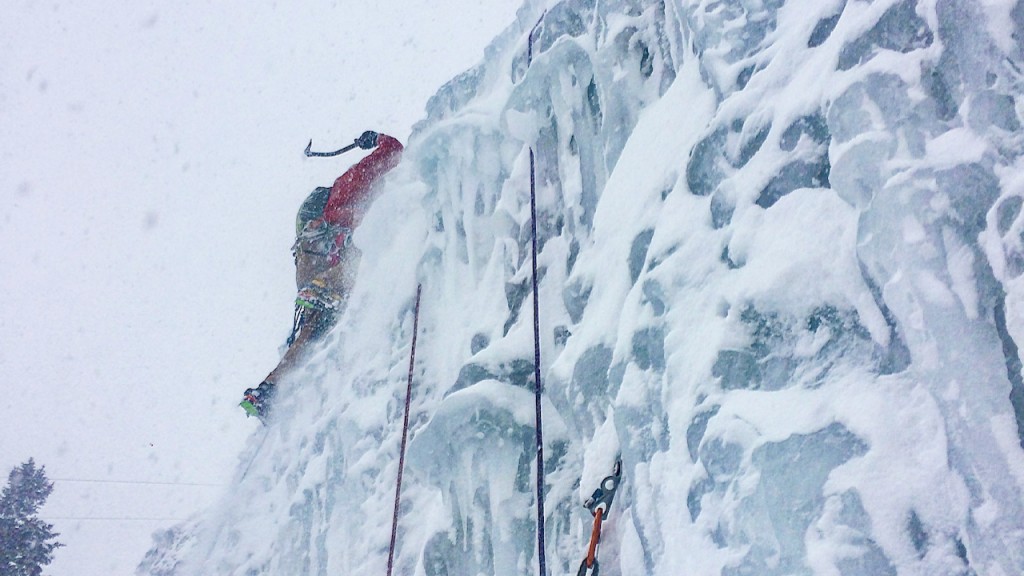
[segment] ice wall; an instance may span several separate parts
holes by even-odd
[[[217,509],[162,534],[139,570],[150,574],[383,573],[387,556],[415,285],[423,283],[421,329],[396,574],[535,574],[532,296],[530,289],[529,149],[536,159],[542,359],[545,392],[547,556],[551,574],[575,574],[589,537],[590,516],[580,504],[621,454],[625,476],[601,543],[601,574],[765,574],[1024,574],[1024,389],[1017,343],[1024,334],[1024,187],[1020,106],[1024,6],[1012,2],[951,0],[538,1],[526,2],[515,23],[489,47],[484,62],[438,90],[385,192],[355,235],[364,256],[347,314],[306,368],[286,384],[275,424],[256,432],[241,459],[236,487]],[[539,20],[530,63],[527,59],[528,32]]]

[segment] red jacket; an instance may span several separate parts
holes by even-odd
[[[334,182],[323,214],[324,220],[333,225],[340,225],[352,230],[358,226],[369,206],[372,196],[374,185],[383,175],[398,165],[403,149],[402,144],[396,139],[384,134],[379,134],[376,150],[353,166]]]

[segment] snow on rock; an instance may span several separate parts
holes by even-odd
[[[1024,213],[1019,105],[1021,10],[1011,2],[952,0],[768,0],[755,2],[535,0],[489,48],[484,62],[438,90],[383,195],[354,238],[364,253],[348,312],[302,372],[284,384],[277,421],[257,432],[240,460],[236,492],[195,520],[162,534],[138,571],[151,574],[381,573],[387,558],[416,284],[423,285],[422,316],[396,565],[398,574],[536,574],[530,188],[531,149],[536,180],[541,351],[544,382],[547,558],[551,574],[574,574],[590,537],[590,515],[580,504],[621,455],[624,477],[602,539],[601,574],[763,574],[1018,574],[1024,572],[1024,387],[1018,344],[1024,332]],[[528,33],[543,15],[534,38],[532,63],[527,61]]]

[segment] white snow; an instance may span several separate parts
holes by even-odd
[[[294,210],[313,186],[328,184],[355,158],[309,161],[300,154],[309,137],[317,148],[334,148],[369,128],[388,131],[405,141],[437,86],[479,61],[488,42],[513,20],[519,1],[443,3],[397,0],[360,4],[320,1],[295,5],[268,2],[110,2],[101,4],[60,1],[7,3],[0,25],[0,245],[0,475],[32,456],[57,483],[42,516],[52,520],[64,543],[46,574],[130,574],[151,544],[151,532],[189,516],[231,491],[231,475],[255,423],[239,417],[237,402],[243,389],[256,384],[273,366],[290,323],[294,283],[290,251]]]
[[[416,286],[423,286],[408,454],[397,543],[397,574],[536,574],[533,305],[531,285],[530,156],[536,170],[541,366],[544,389],[546,555],[551,574],[575,574],[590,536],[591,516],[581,504],[620,456],[624,477],[601,538],[601,574],[838,575],[1024,573],[1024,389],[1015,337],[1021,335],[1024,263],[1021,244],[1019,74],[1022,56],[1007,41],[1008,28],[992,20],[1013,14],[1010,2],[779,0],[762,2],[528,0],[488,48],[482,64],[440,87],[410,135],[406,154],[354,238],[364,255],[347,312],[310,361],[286,381],[270,427],[250,423],[230,485],[187,521],[157,534],[139,574],[380,573],[387,558]],[[261,286],[246,337],[276,347],[288,317],[287,230],[256,239],[236,221],[224,231],[281,258],[281,280],[187,278],[189,289],[203,293]],[[290,217],[304,184],[282,171],[275,188],[301,191],[255,210],[267,230]],[[239,430],[232,373],[215,403],[225,430]],[[526,62],[527,34],[542,15],[531,65]],[[251,258],[229,271],[266,270],[271,260]],[[260,164],[282,170],[268,144]],[[341,141],[350,130],[338,128],[323,137]]]

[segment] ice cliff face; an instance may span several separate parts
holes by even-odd
[[[1024,337],[1024,142],[1021,125],[1024,5],[1009,1],[928,0],[536,1],[525,4],[516,23],[491,45],[484,63],[443,87],[431,101],[400,168],[354,238],[364,253],[349,311],[305,370],[283,386],[277,422],[255,433],[240,463],[236,487],[216,509],[161,535],[138,571],[155,574],[382,574],[386,564],[416,283],[424,290],[396,574],[535,574],[532,294],[530,290],[529,147],[536,153],[542,359],[545,393],[547,555],[552,574],[574,574],[589,540],[590,516],[580,504],[621,453],[625,477],[601,541],[601,574],[843,575],[928,574],[1024,574],[1024,389],[1017,343]],[[531,64],[527,60],[527,33],[542,15]]]

